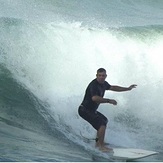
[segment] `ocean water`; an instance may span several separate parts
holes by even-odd
[[[160,154],[136,161],[153,161],[158,162],[163,161],[163,148],[162,144],[163,140],[163,103],[162,99],[163,89],[163,66],[162,62],[163,40],[163,0],[101,0],[87,0],[83,1],[75,0],[30,0],[26,1],[20,0],[0,0],[0,161],[40,161],[50,162],[63,161],[67,162],[72,161],[88,162],[95,161],[112,161],[101,154],[88,143],[83,140],[81,133],[85,136],[91,138],[95,137],[96,132],[89,124],[79,117],[77,110],[83,98],[85,90],[89,82],[95,78],[96,70],[100,67],[104,67],[107,71],[107,81],[111,84],[115,85],[128,86],[131,84],[138,84],[137,88],[129,92],[118,93],[114,92],[106,92],[105,97],[117,99],[118,105],[114,106],[107,104],[100,105],[99,110],[108,117],[109,121],[108,127],[106,133],[106,142],[123,147],[138,148],[157,151]],[[98,158],[92,157],[97,154]]]

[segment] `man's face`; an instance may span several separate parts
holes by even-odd
[[[107,78],[106,72],[99,72],[96,74],[97,80],[98,82],[102,84],[103,83],[105,82],[106,76]]]

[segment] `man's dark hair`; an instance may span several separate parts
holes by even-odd
[[[107,71],[103,68],[99,68],[97,71],[97,73],[105,72]]]

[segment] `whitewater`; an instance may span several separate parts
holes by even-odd
[[[108,161],[104,156],[82,139],[81,133],[87,137],[94,138],[97,132],[85,121],[78,114],[78,107],[83,99],[86,87],[90,81],[94,79],[98,68],[103,67],[107,70],[107,81],[112,85],[128,86],[131,84],[138,84],[137,88],[130,92],[119,93],[107,91],[105,97],[116,99],[119,105],[115,106],[105,104],[101,104],[98,110],[102,113],[109,119],[106,135],[106,142],[123,147],[138,148],[157,151],[160,155],[152,156],[137,161],[163,161],[163,145],[162,147],[163,136],[163,129],[162,125],[163,121],[163,103],[162,99],[163,89],[163,72],[162,56],[163,46],[163,1],[128,0],[120,1],[122,0],[84,1],[72,0],[68,1],[62,0],[31,0],[27,1],[17,0],[0,0],[0,115],[0,161],[80,161]],[[97,155],[102,155],[98,159],[92,156]]]

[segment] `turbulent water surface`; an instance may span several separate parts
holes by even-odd
[[[20,0],[0,0],[0,161],[107,161],[106,156],[101,154],[89,144],[84,141],[80,133],[90,138],[95,137],[96,132],[89,124],[79,117],[77,110],[83,98],[86,87],[89,82],[95,78],[96,70],[100,67],[104,67],[107,71],[107,81],[111,84],[115,85],[128,86],[131,84],[138,84],[137,88],[129,92],[122,93],[106,92],[105,97],[117,99],[118,106],[103,104],[98,109],[109,118],[109,123],[106,135],[106,141],[118,146],[158,151],[160,154],[136,161],[162,161],[163,121],[163,103],[162,99],[163,89],[162,57],[163,45],[163,0],[113,0],[87,0],[83,1],[75,0],[30,0],[26,1]],[[94,155],[102,156],[97,159]]]

